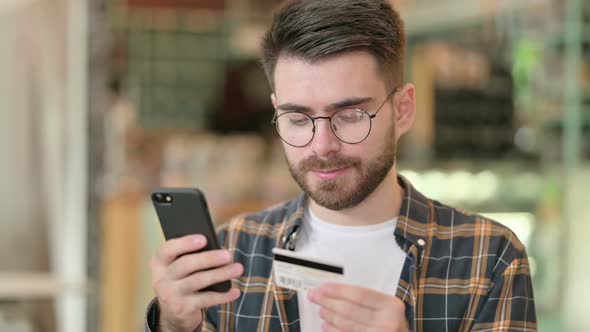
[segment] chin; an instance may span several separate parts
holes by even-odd
[[[312,191],[307,191],[308,196],[312,198],[314,202],[321,206],[331,210],[342,210],[356,206],[360,202],[356,202],[359,198],[355,196],[354,186],[348,186],[338,182],[340,181],[329,180],[331,181],[322,181],[322,183],[315,186]]]

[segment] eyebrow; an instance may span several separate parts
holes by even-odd
[[[332,111],[361,105],[369,103],[374,101],[375,99],[371,97],[354,97],[339,101],[331,104],[326,107],[325,111]],[[285,111],[294,111],[310,113],[314,111],[309,107],[292,103],[286,103],[277,106],[277,110],[278,109]]]

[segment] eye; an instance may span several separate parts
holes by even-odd
[[[290,121],[291,125],[298,126],[306,126],[309,121],[309,119],[291,119]]]
[[[334,116],[336,121],[340,123],[357,123],[363,121],[366,115],[364,112],[356,109],[346,109],[336,113]]]
[[[281,118],[287,121],[290,126],[301,127],[307,126],[311,123],[311,119],[306,115],[302,113],[292,112],[294,113],[285,113]]]

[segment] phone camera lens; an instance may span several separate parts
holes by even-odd
[[[152,199],[156,202],[162,204],[168,204],[172,203],[173,199],[171,195],[166,193],[155,193],[152,195]]]

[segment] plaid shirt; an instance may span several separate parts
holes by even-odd
[[[406,316],[412,331],[537,331],[537,325],[529,264],[524,246],[509,229],[484,217],[455,209],[426,198],[412,187],[408,181],[400,176],[399,180],[405,191],[395,232],[392,238],[407,253],[396,294],[406,305]],[[297,231],[304,217],[306,197],[302,194],[298,199],[256,214],[238,217],[218,229],[220,241],[233,253],[235,261],[244,264],[244,275],[231,283],[243,293],[233,302],[207,309],[201,331],[300,331],[297,292],[277,287],[272,277],[272,248],[279,247],[293,249],[297,239]],[[159,314],[156,300],[148,307],[146,331],[155,331]]]

